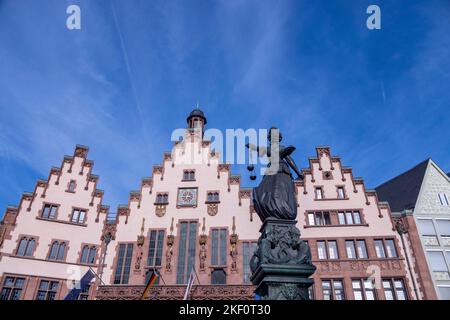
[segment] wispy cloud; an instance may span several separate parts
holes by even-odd
[[[96,173],[100,174],[100,187],[105,189],[105,200],[113,206],[126,201],[128,191],[139,186],[139,177],[151,174],[151,165],[161,161],[163,151],[170,149],[169,135],[173,129],[184,126],[186,116],[198,100],[208,119],[208,125],[222,129],[279,126],[284,133],[285,142],[297,146],[295,157],[300,166],[305,166],[307,157],[314,154],[314,145],[326,144],[372,186],[430,156],[445,168],[450,168],[450,141],[442,138],[450,124],[448,87],[450,71],[449,5],[444,1],[382,2],[382,30],[373,33],[365,28],[365,4],[342,1],[202,1],[79,1],[82,11],[82,31],[68,31],[65,27],[65,10],[68,2],[56,0],[25,2],[6,0],[0,2],[0,113],[0,167],[6,182],[0,186],[0,204],[13,203],[19,198],[19,191],[31,189],[38,175],[45,178],[51,165],[58,165],[63,155],[72,152],[76,143],[89,145]],[[247,175],[244,166],[236,171]]]

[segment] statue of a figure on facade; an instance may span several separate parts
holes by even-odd
[[[260,184],[253,191],[253,203],[255,210],[263,223],[257,248],[250,262],[250,267],[253,273],[251,280],[257,287],[255,291],[263,299],[290,300],[309,300],[308,288],[314,283],[309,277],[314,273],[316,268],[312,265],[310,249],[307,243],[300,239],[300,230],[296,227],[297,207],[297,201],[294,183],[290,168],[296,173],[298,180],[302,180],[303,176],[290,156],[296,148],[292,146],[285,147],[279,144],[282,138],[277,128],[271,127],[268,136],[269,144],[268,148],[247,144],[247,147],[251,150],[257,151],[259,156],[266,156],[270,159],[266,171]],[[249,164],[249,171],[254,170],[253,166]]]

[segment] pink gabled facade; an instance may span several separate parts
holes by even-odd
[[[182,299],[191,270],[195,269],[198,279],[190,295],[191,299],[253,299],[253,286],[249,281],[251,273],[248,264],[258,239],[261,223],[251,204],[251,188],[241,188],[241,176],[231,174],[230,165],[221,163],[219,155],[203,137],[206,119],[202,111],[195,109],[187,118],[188,126],[182,140],[174,143],[172,150],[163,155],[162,163],[153,167],[151,177],[143,178],[139,190],[131,192],[127,204],[119,206],[114,221],[107,221],[108,207],[102,204],[102,191],[96,189],[97,176],[91,174],[93,162],[86,160],[87,148],[78,146],[73,157],[65,157],[61,168],[52,169],[47,181],[39,181],[34,193],[24,195],[18,208],[8,207],[0,233],[1,247],[0,272],[3,293],[6,277],[26,279],[20,299],[36,299],[41,279],[54,279],[61,284],[55,298],[62,299],[69,289],[62,283],[68,279],[68,269],[74,268],[80,271],[79,278],[90,266],[81,262],[83,246],[96,247],[96,254],[91,267],[99,276],[91,287],[90,298],[103,299],[139,299],[144,287],[147,271],[157,270],[161,276],[158,283],[150,290],[147,299]],[[393,225],[388,204],[378,201],[375,191],[367,190],[362,179],[354,177],[351,168],[342,166],[341,158],[332,155],[329,147],[316,147],[316,157],[309,158],[309,167],[302,169],[304,180],[295,182],[298,199],[298,226],[311,248],[313,262],[317,267],[311,292],[314,299],[420,299],[427,297],[414,270],[416,261],[410,252],[406,255],[402,241]],[[62,262],[50,259],[51,245],[56,241],[68,243]],[[35,239],[35,249],[30,257],[18,254],[21,239]],[[45,204],[59,206],[54,219],[42,218]],[[86,222],[71,223],[74,210],[86,210]],[[75,180],[75,193],[70,192],[71,180]]]
[[[219,154],[211,152],[210,143],[203,140],[201,131],[187,130],[184,141],[175,144],[172,151],[164,155],[162,164],[153,167],[153,174],[151,178],[143,178],[140,190],[130,194],[128,206],[118,208],[116,239],[111,242],[108,249],[115,253],[107,256],[103,281],[112,284],[124,284],[143,285],[145,278],[145,271],[154,267],[159,270],[166,284],[184,284],[189,276],[188,255],[180,255],[180,241],[186,241],[195,259],[195,266],[201,284],[211,284],[212,271],[216,270],[226,272],[226,284],[239,285],[244,283],[244,267],[242,257],[244,243],[255,243],[259,235],[260,220],[252,211],[250,203],[251,190],[240,188],[240,176],[231,174],[229,165],[219,163]],[[133,255],[129,276],[119,276],[118,268],[119,245],[133,243]],[[163,230],[163,242],[150,245],[152,230]],[[217,250],[214,242],[214,247],[219,258],[212,262],[213,234],[219,233]],[[180,228],[195,228],[195,234],[182,239]],[[185,192],[194,199],[189,203],[181,203]],[[153,255],[158,261],[147,262],[151,250],[157,251]]]
[[[65,156],[61,166],[52,168],[47,180],[39,180],[33,192],[23,194],[18,207],[8,207],[3,220],[0,236],[0,278],[3,298],[10,298],[14,295],[18,295],[20,299],[52,298],[57,299],[64,299],[71,287],[72,280],[78,280],[91,268],[96,271],[100,261],[101,247],[101,236],[108,209],[102,205],[103,191],[96,189],[98,177],[92,173],[93,162],[87,159],[88,147],[77,146],[73,156]],[[92,287],[89,292],[83,293],[82,298],[86,298],[96,288]]]
[[[367,299],[371,294],[377,299],[387,299],[393,291],[393,297],[399,299],[402,294],[408,299],[421,299],[421,293],[415,290],[415,284],[410,272],[401,240],[393,224],[388,203],[379,202],[375,191],[366,189],[362,178],[355,178],[351,168],[343,166],[340,157],[332,155],[329,147],[316,147],[316,157],[309,158],[309,168],[301,170],[305,176],[303,181],[296,183],[299,207],[297,220],[303,239],[307,240],[311,248],[313,261],[317,268],[314,278],[314,294],[316,298],[323,299],[329,287],[334,298],[341,292],[335,289],[336,284],[341,287],[345,299],[355,299],[360,296]],[[375,278],[375,287],[364,290],[364,280]],[[403,293],[396,294],[394,287],[402,288]]]

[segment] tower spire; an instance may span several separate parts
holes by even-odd
[[[207,122],[207,120],[203,112],[199,107],[199,102],[197,101],[195,109],[191,111],[187,119],[188,128],[192,130],[198,129],[201,130],[202,136],[204,132],[204,128]]]

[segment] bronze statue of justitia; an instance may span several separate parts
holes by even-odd
[[[263,223],[268,218],[275,218],[285,220],[295,220],[297,216],[297,202],[293,177],[290,168],[297,174],[297,180],[302,180],[303,176],[290,155],[297,149],[293,146],[286,147],[281,145],[282,135],[275,126],[269,129],[268,138],[269,144],[267,148],[249,144],[245,145],[251,150],[255,150],[260,157],[267,155],[270,159],[265,173],[261,182],[257,187],[253,188],[253,202],[255,210]],[[275,145],[272,141],[273,138],[279,140]],[[278,157],[272,154],[272,152],[277,152]]]

